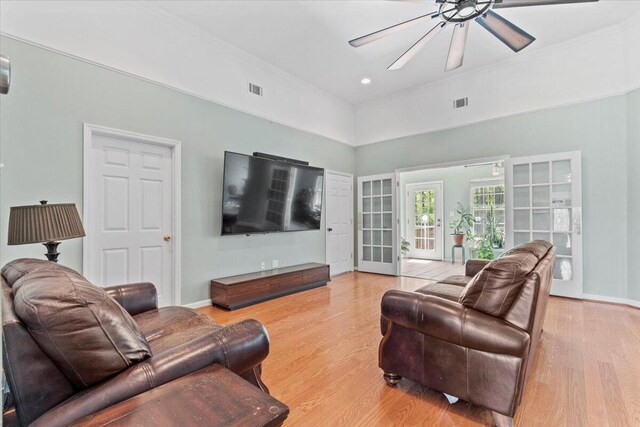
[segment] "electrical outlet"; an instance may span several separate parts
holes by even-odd
[[[275,260],[272,260],[272,268],[278,268],[279,264],[279,262],[276,258]]]
[[[266,265],[265,261],[261,261],[260,268],[261,266],[261,270],[265,270],[266,266]]]

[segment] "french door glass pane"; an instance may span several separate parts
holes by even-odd
[[[372,200],[372,211],[375,212],[381,212],[381,201],[380,197],[373,197]]]
[[[365,181],[367,182],[363,182],[363,196],[370,196],[371,194],[371,182],[369,181]]]
[[[571,182],[571,160],[561,160],[552,162],[552,175],[553,183],[567,183]]]
[[[524,164],[522,165],[515,165],[513,168],[513,177],[514,185],[524,185],[529,184],[529,164]]]
[[[392,235],[391,231],[387,230],[383,231],[383,245],[388,246],[392,246]]]
[[[372,261],[375,262],[382,262],[381,249],[380,247],[373,246],[372,249]]]
[[[383,204],[382,202],[384,212],[391,212],[392,210],[392,197],[390,196],[384,196],[383,199]]]
[[[392,263],[392,248],[390,247],[384,247],[383,250],[383,262],[388,263]]]
[[[568,232],[572,231],[571,228],[571,209],[565,208],[553,209],[554,216],[553,229],[555,231],[561,231]]]
[[[552,196],[552,205],[555,207],[570,206],[572,205],[571,184],[557,184],[553,185]]]
[[[532,211],[532,229],[534,230],[545,231],[550,230],[550,211],[547,209],[537,209]]]
[[[543,240],[549,242],[551,241],[550,237],[550,233],[533,233],[532,239],[535,240]]]
[[[371,237],[371,233],[373,233],[369,230],[363,230],[363,244],[368,245],[370,245],[372,240]]]
[[[550,195],[550,191],[549,186],[545,185],[543,186],[536,186],[532,188],[532,207],[549,207]]]
[[[565,233],[553,233],[553,242],[556,247],[557,255],[572,256],[572,243],[571,234]]]
[[[543,162],[541,163],[536,163],[532,164],[532,184],[540,184],[549,183],[549,162]]]
[[[530,200],[529,195],[530,187],[515,187],[514,190],[514,207],[530,207]]]
[[[366,261],[371,261],[371,247],[369,246],[363,246],[363,260]]]
[[[570,258],[556,258],[554,269],[554,279],[565,280],[572,280],[573,276],[572,259]]]
[[[381,195],[381,181],[372,181],[372,195],[377,196]]]
[[[530,212],[527,208],[526,210],[514,210],[514,230],[530,230]]]
[[[377,230],[373,230],[372,233],[372,239],[373,245],[380,245],[382,244],[381,237],[381,231]]]
[[[371,212],[371,198],[367,197],[366,197],[362,199],[363,207],[363,212]]]
[[[528,232],[514,232],[514,245],[517,246],[526,243],[530,241],[530,233]]]
[[[363,214],[363,228],[368,229],[372,228],[372,225],[371,214]]]
[[[379,229],[381,226],[381,214],[377,213],[372,215],[372,228]]]
[[[384,179],[382,182],[383,190],[383,194],[386,195],[391,195],[392,193],[392,180],[390,179]]]
[[[390,213],[386,213],[384,214],[383,215],[383,221],[382,228],[387,229],[391,229],[392,227],[392,214]]]

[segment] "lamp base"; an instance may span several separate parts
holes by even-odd
[[[45,255],[49,261],[56,262],[57,264],[58,260],[58,257],[60,254],[57,250],[58,245],[62,242],[58,242],[50,241],[52,242],[47,242],[42,244],[47,248],[47,252]]]

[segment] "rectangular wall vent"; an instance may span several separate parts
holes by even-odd
[[[462,108],[468,106],[468,97],[464,97],[466,98],[461,98],[454,101],[453,102],[453,108],[455,109]]]
[[[256,95],[261,96],[262,96],[263,92],[263,91],[262,87],[252,83],[249,83],[249,92]]]

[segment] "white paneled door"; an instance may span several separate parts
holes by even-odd
[[[582,215],[581,152],[570,152],[511,159],[507,160],[506,176],[507,206],[506,239],[507,247],[517,246],[530,240],[545,240],[551,242],[556,248],[556,259],[553,274],[552,294],[571,297],[581,297],[583,292],[582,265]]]
[[[91,281],[102,286],[139,282],[151,282],[157,287],[159,304],[164,306],[178,303],[174,285],[174,245],[175,233],[174,220],[176,197],[174,189],[174,147],[148,142],[150,137],[139,138],[117,131],[100,131],[85,129],[85,159],[88,163],[85,168],[85,224],[87,231],[85,246],[85,275]]]
[[[396,189],[396,175],[394,173],[381,175],[358,177],[358,183],[358,271],[393,275],[397,274],[398,251],[397,246]]]
[[[353,234],[353,175],[330,171],[325,171],[326,215],[326,256],[327,262],[330,266],[330,271],[332,276],[346,272],[353,271],[353,247],[354,243]]]

